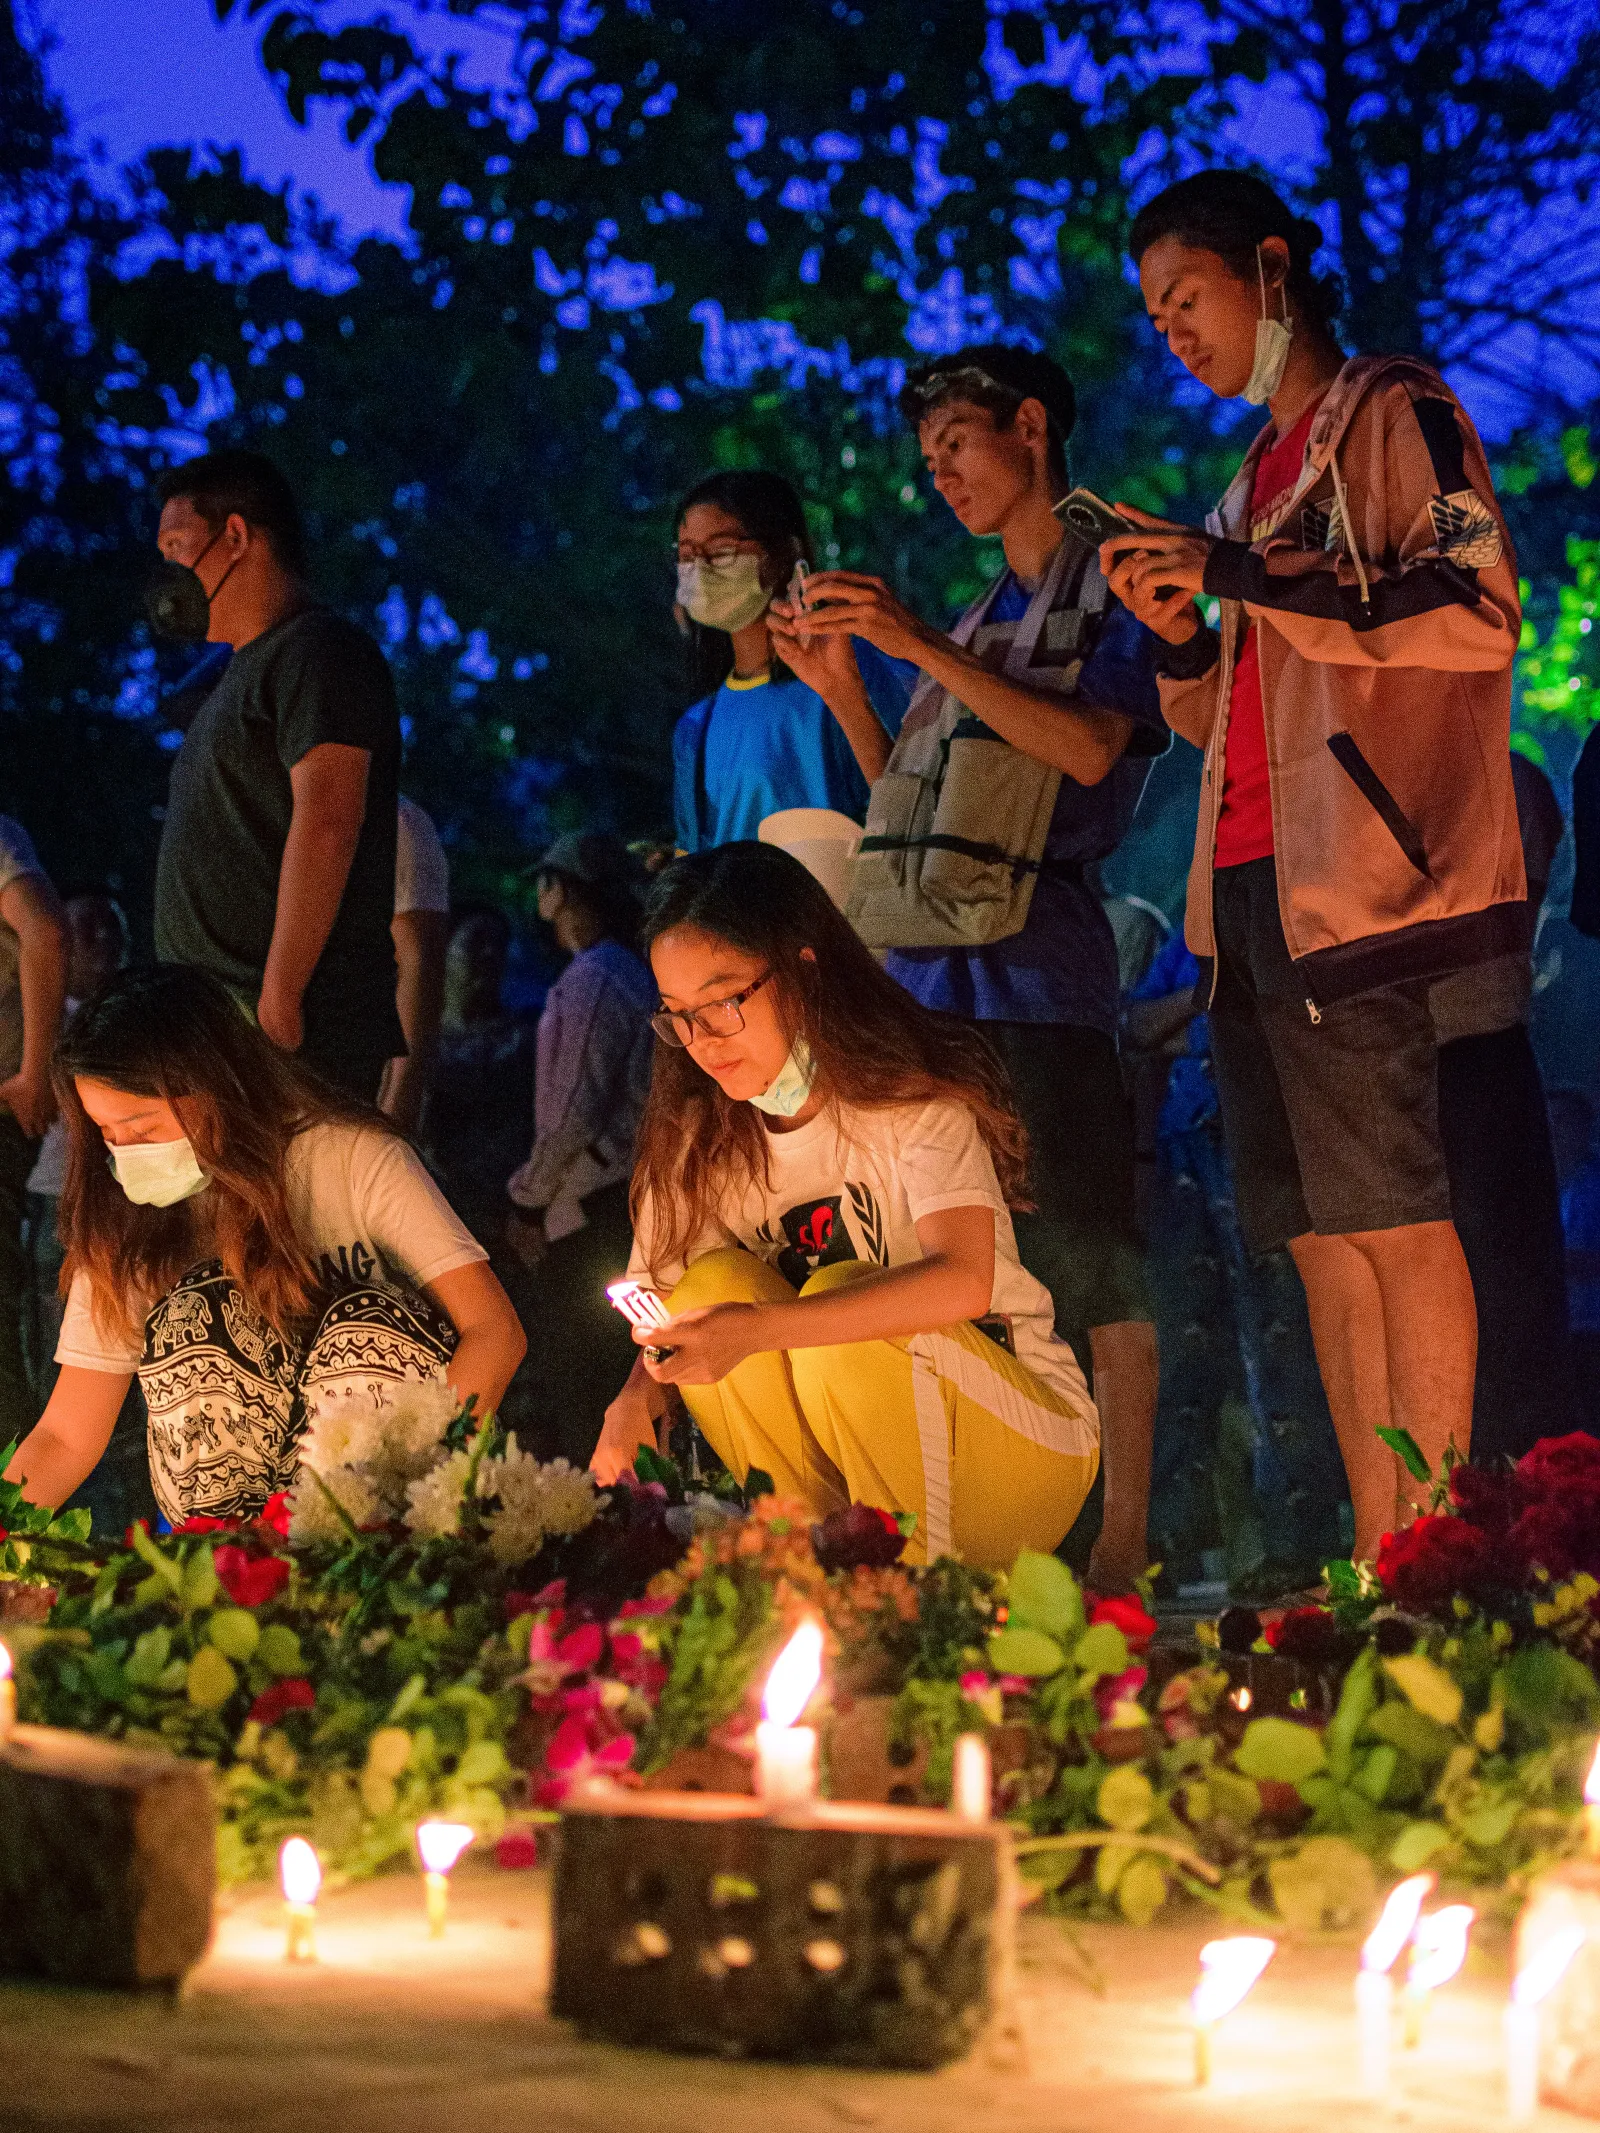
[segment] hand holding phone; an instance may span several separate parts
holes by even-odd
[[[1098,547],[1108,540],[1124,535],[1138,537],[1140,530],[1087,488],[1080,487],[1074,489],[1052,508],[1067,527],[1089,545]]]
[[[808,605],[805,592],[806,582],[810,575],[810,566],[802,556],[796,560],[785,594],[786,601],[797,616],[804,615]],[[796,638],[802,647],[809,647],[811,640],[809,633],[798,629]]]

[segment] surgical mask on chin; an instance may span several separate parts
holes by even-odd
[[[761,583],[762,557],[740,553],[716,570],[700,559],[678,565],[677,602],[696,624],[730,633],[742,629],[763,615],[774,593]]]
[[[135,1204],[167,1208],[195,1195],[210,1182],[209,1175],[202,1170],[187,1137],[170,1142],[129,1144],[108,1148],[108,1162],[114,1177],[128,1199]]]
[[[1267,404],[1281,383],[1292,342],[1293,329],[1288,319],[1286,297],[1280,288],[1283,316],[1277,320],[1268,316],[1268,299],[1259,246],[1257,259],[1261,290],[1262,315],[1257,325],[1253,366],[1242,396],[1251,405]]]
[[[797,1037],[781,1071],[767,1089],[749,1099],[756,1108],[775,1117],[791,1118],[803,1107],[811,1095],[815,1074],[814,1061],[803,1039]]]

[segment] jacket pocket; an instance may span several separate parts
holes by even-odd
[[[1368,762],[1352,735],[1346,731],[1329,736],[1326,746],[1386,826],[1410,864],[1428,880],[1432,877],[1425,845],[1418,829]]]

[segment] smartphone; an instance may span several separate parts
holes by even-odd
[[[1077,487],[1053,507],[1056,514],[1074,533],[1093,547],[1123,534],[1136,536],[1141,531],[1090,490]]]
[[[811,573],[809,564],[802,558],[797,558],[785,594],[786,602],[799,614],[807,612],[806,583]],[[803,647],[808,647],[811,641],[809,633],[797,630],[798,640]]]

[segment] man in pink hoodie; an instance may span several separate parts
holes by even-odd
[[[1203,534],[1118,506],[1141,534],[1101,551],[1114,592],[1163,639],[1161,698],[1170,725],[1206,752],[1187,924],[1190,946],[1206,962],[1219,1090],[1246,1238],[1256,1250],[1287,1244],[1305,1281],[1314,1339],[1352,1491],[1357,1559],[1371,1558],[1381,1534],[1419,1509],[1425,1494],[1375,1434],[1379,1426],[1407,1428],[1432,1464],[1469,1448],[1477,1333],[1472,1285],[1455,1227],[1437,1120],[1437,1060],[1427,981],[1527,946],[1528,907],[1509,757],[1510,679],[1520,625],[1516,565],[1475,428],[1438,373],[1412,358],[1344,357],[1331,331],[1332,293],[1310,265],[1322,234],[1247,174],[1209,171],[1170,187],[1136,217],[1130,242],[1150,318],[1184,366],[1218,395],[1267,404],[1271,418]],[[1194,603],[1200,593],[1220,601],[1219,628],[1204,625]]]

